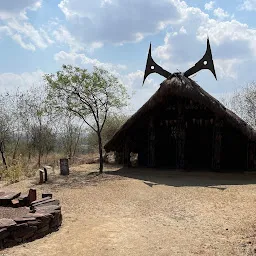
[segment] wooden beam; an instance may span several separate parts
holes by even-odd
[[[151,117],[149,122],[148,131],[148,167],[155,167],[156,165],[155,148],[155,128],[154,119],[155,118]]]
[[[184,118],[184,101],[179,101],[177,110],[178,110],[177,124],[176,135],[176,168],[179,169],[184,169],[185,167],[185,148],[186,130]]]
[[[217,170],[219,170],[221,167],[221,156],[222,138],[222,133],[223,121],[217,118],[216,118],[213,129],[212,146],[212,169]]]

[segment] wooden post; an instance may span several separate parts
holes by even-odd
[[[123,152],[119,152],[115,151],[115,162],[118,164],[123,164],[124,162],[124,156]]]
[[[153,117],[151,117],[148,128],[148,167],[155,167],[156,163],[155,154],[155,128],[154,121]]]
[[[44,182],[47,182],[48,181],[48,177],[47,170],[44,166]]]
[[[29,204],[30,204],[37,199],[36,193],[36,189],[30,189],[29,192],[28,196],[28,200]]]
[[[184,116],[184,105],[182,101],[180,102],[178,102],[178,109],[177,127],[176,132],[177,130],[176,137],[176,168],[179,169],[184,169],[185,167],[185,144],[186,134]]]
[[[251,141],[248,141],[247,146],[247,170],[253,171],[256,170],[256,161],[255,156],[256,158],[255,152],[256,154],[255,142]]]
[[[130,159],[130,151],[128,138],[126,138],[125,141],[124,146],[124,150],[123,148],[124,152],[123,154],[124,158],[124,166],[129,167],[131,166]]]
[[[63,175],[69,175],[69,168],[68,159],[64,158],[66,159],[60,159],[60,174]]]
[[[223,121],[217,118],[215,121],[213,132],[213,136],[212,147],[213,145],[212,154],[212,169],[217,170],[219,170],[221,167],[221,153],[222,137],[222,133]]]
[[[39,184],[42,184],[44,181],[44,174],[43,170],[39,169]]]

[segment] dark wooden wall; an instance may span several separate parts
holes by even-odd
[[[179,169],[212,169],[216,170],[225,169],[237,169],[241,170],[246,169],[255,170],[255,146],[255,142],[249,141],[242,135],[240,131],[230,126],[227,121],[222,119],[214,114],[206,107],[187,99],[177,98],[173,98],[170,102],[166,103],[157,113],[154,113],[138,125],[134,131],[127,135],[123,148],[123,160],[125,165],[130,166],[130,152],[138,153],[138,162],[140,166],[157,167],[165,167]]]

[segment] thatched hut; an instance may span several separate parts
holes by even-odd
[[[107,152],[114,151],[119,155],[125,165],[129,165],[131,152],[138,153],[138,164],[141,166],[156,167],[165,167],[179,169],[220,169],[243,170],[255,170],[256,164],[255,150],[256,140],[256,132],[253,128],[200,87],[196,82],[181,75],[173,75],[162,83],[157,91],[114,135],[113,137],[104,147]]]

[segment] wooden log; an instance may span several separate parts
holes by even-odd
[[[149,123],[148,130],[148,163],[148,167],[155,167],[156,163],[155,150],[155,129],[154,120],[155,119],[151,118]]]
[[[221,156],[222,138],[222,133],[223,121],[218,119],[217,118],[214,124],[212,142],[212,169],[217,170],[219,170],[221,167]]]

